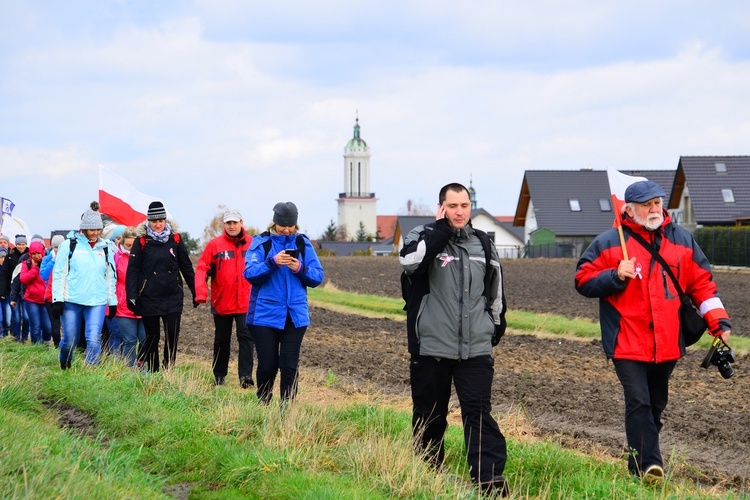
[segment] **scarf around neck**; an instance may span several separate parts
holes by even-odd
[[[154,240],[159,242],[164,243],[168,240],[169,236],[172,234],[172,230],[171,225],[167,222],[164,229],[160,232],[154,232],[148,224],[146,226],[147,234]]]

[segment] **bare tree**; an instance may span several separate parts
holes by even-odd
[[[421,202],[415,202],[409,198],[404,206],[399,209],[398,214],[401,215],[429,216],[435,216],[435,211],[430,206]]]
[[[223,226],[223,215],[226,210],[226,205],[218,205],[215,214],[204,229],[203,234],[203,241],[204,245],[211,240],[222,233],[224,229]]]

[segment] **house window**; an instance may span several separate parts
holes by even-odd
[[[606,199],[599,199],[600,210],[603,212],[608,212],[612,210],[610,200],[605,198]]]
[[[578,199],[569,199],[570,210],[574,212],[580,212],[581,208],[580,203]]]
[[[490,241],[494,243],[496,241],[495,238],[495,232],[493,231],[489,231],[488,230],[487,235]]]
[[[732,189],[721,189],[723,201],[726,203],[734,203],[735,201]]]
[[[717,173],[726,173],[727,171],[726,164],[724,163],[715,163],[715,169]]]

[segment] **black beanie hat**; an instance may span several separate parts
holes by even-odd
[[[167,218],[166,210],[162,202],[158,201],[155,201],[149,204],[147,215],[147,218],[149,221],[165,219]]]
[[[279,202],[274,206],[273,211],[274,211],[273,222],[278,225],[288,227],[297,225],[298,213],[296,205],[291,202]]]

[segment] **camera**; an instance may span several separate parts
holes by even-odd
[[[716,337],[702,362],[701,367],[705,369],[712,365],[717,366],[719,372],[724,379],[729,379],[735,374],[731,364],[732,363],[736,362],[736,357],[732,349],[719,337]]]

